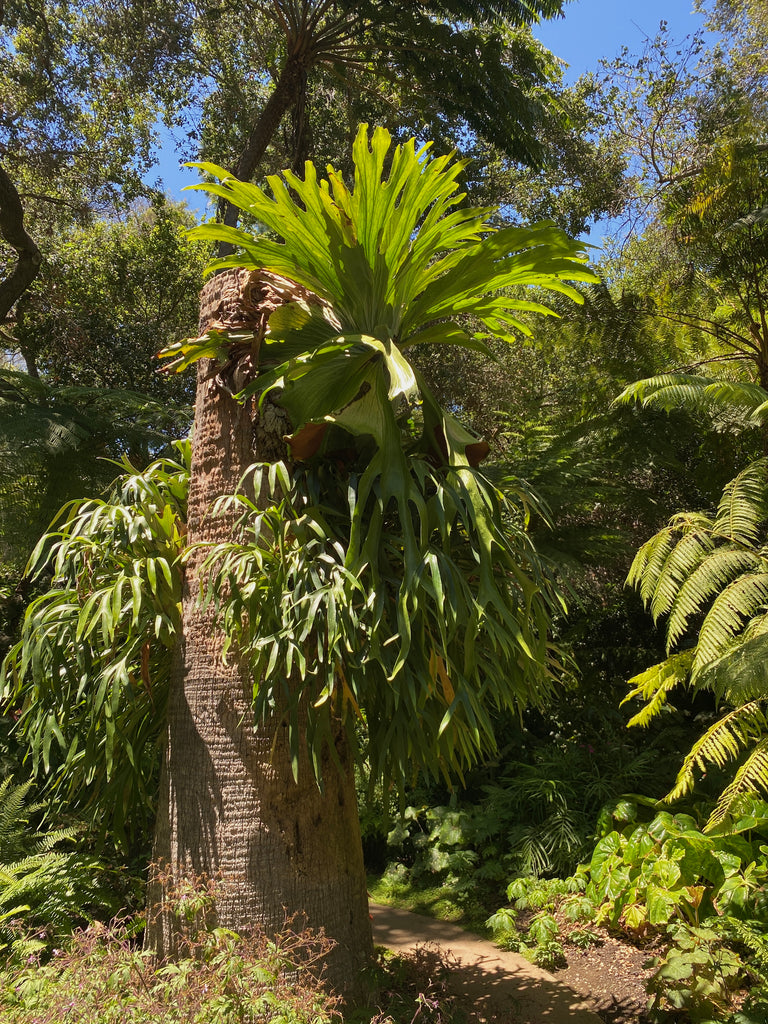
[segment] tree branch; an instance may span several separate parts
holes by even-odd
[[[24,228],[24,210],[16,188],[4,168],[0,165],[0,233],[10,246],[16,251],[18,258],[16,265],[10,276],[0,282],[0,323],[5,320],[13,306],[29,287],[39,273],[42,261],[41,253],[34,241]]]

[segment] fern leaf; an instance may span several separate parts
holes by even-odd
[[[684,633],[691,618],[702,613],[710,600],[738,577],[761,564],[759,556],[753,551],[727,546],[722,546],[714,550],[693,572],[682,584],[671,608],[667,632],[668,649],[672,648],[679,640]]]
[[[697,687],[710,689],[721,699],[726,699],[731,706],[738,706],[756,700],[768,697],[768,615],[749,623],[748,631],[735,643],[732,649],[704,667],[697,675],[695,681]]]
[[[768,459],[759,459],[752,463],[727,484],[722,495],[714,525],[714,532],[745,545],[755,544],[761,536],[761,526],[768,515]]]
[[[662,408],[668,411],[673,408],[679,408],[684,397],[686,404],[702,392],[710,379],[681,374],[663,374],[633,382],[615,399],[613,405],[630,405],[639,404],[643,407],[653,406]]]
[[[629,685],[634,685],[634,689],[621,701],[622,705],[635,698],[639,698],[647,702],[645,707],[629,720],[628,726],[646,726],[661,710],[666,703],[668,693],[676,686],[685,681],[688,675],[693,656],[693,651],[685,651],[669,657],[663,662],[648,669],[629,680]]]
[[[664,799],[669,802],[676,800],[690,792],[695,781],[695,769],[703,773],[711,763],[721,768],[736,758],[751,744],[760,741],[768,726],[760,701],[754,701],[733,710],[714,723],[694,745],[686,756],[677,778],[675,786]]]
[[[646,605],[650,603],[655,593],[657,583],[667,559],[673,550],[677,541],[675,529],[668,527],[659,532],[642,546],[637,553],[630,568],[627,578],[627,584],[639,590],[642,599]]]
[[[705,827],[705,831],[712,831],[728,816],[733,805],[742,795],[760,792],[768,793],[768,736],[763,736],[755,746],[744,763],[738,770],[733,779],[722,793]],[[766,726],[763,720],[763,731]]]
[[[744,624],[768,604],[768,572],[744,574],[733,581],[718,594],[705,618],[700,631],[693,668],[693,677],[708,663],[719,657],[734,637],[743,632]]]
[[[712,550],[713,546],[711,536],[696,529],[683,536],[669,553],[657,578],[650,609],[655,622],[662,616],[667,614],[673,606],[684,583]]]
[[[613,405],[630,405],[639,404],[644,408],[654,408],[669,412],[676,410],[684,410],[696,414],[703,414],[710,418],[716,427],[727,428],[753,426],[764,418],[763,407],[768,399],[768,395],[764,389],[754,383],[715,380],[702,376],[687,374],[664,374],[634,382],[623,391],[615,401]]]

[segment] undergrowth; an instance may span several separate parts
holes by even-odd
[[[135,917],[105,925],[97,922],[80,929],[56,948],[41,942],[22,962],[10,960],[0,974],[0,1018],[4,1024],[335,1024],[462,1024],[462,1017],[445,985],[453,964],[439,948],[423,945],[407,955],[395,956],[381,949],[364,976],[369,998],[356,1007],[347,1006],[325,986],[323,966],[334,945],[333,940],[309,930],[296,931],[290,920],[278,936],[270,936],[256,928],[245,934],[214,926],[207,910],[216,900],[216,882],[202,879],[194,885],[182,885],[171,892],[172,909],[179,920],[179,949],[172,959],[160,960],[138,943],[145,922]]]

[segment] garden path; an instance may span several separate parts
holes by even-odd
[[[519,954],[503,951],[489,942],[465,931],[456,925],[415,914],[408,911],[371,903],[374,942],[398,952],[405,952],[426,944],[439,946],[455,966],[447,981],[448,990],[469,1010],[470,1020],[480,1024],[603,1024],[584,999],[546,971],[533,965]]]

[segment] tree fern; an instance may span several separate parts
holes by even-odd
[[[764,717],[759,726],[759,738],[755,737],[754,743],[746,759],[737,770],[732,780],[722,793],[714,810],[711,815],[707,824],[707,829],[713,829],[729,816],[730,810],[739,797],[746,793],[762,792],[768,794],[768,738],[765,734],[768,729],[768,724]],[[701,752],[702,759],[705,752]]]
[[[716,595],[743,573],[754,569],[760,562],[759,555],[753,551],[723,546],[714,549],[710,546],[710,553],[681,585],[668,612],[669,616],[667,631],[667,649],[671,650],[680,642],[693,618],[700,615],[703,607]]]
[[[669,653],[679,644],[694,642],[685,655],[687,666],[675,655],[631,680],[631,696],[643,699],[647,704],[631,721],[645,726],[662,707],[674,686],[685,682],[698,689],[710,689],[731,707],[697,742],[687,756],[669,800],[688,794],[694,784],[696,772],[705,772],[708,765],[735,765],[735,775],[722,793],[708,827],[721,823],[742,792],[768,791],[768,754],[765,748],[766,721],[762,702],[768,698],[768,549],[764,532],[768,513],[768,460],[760,457],[739,473],[724,489],[714,518],[700,513],[681,513],[640,549],[631,568],[627,583],[637,588],[656,619],[668,615],[667,641]],[[668,409],[681,406],[733,415],[753,424],[762,419],[768,394],[759,386],[670,375],[639,382],[626,390],[618,401],[656,404]],[[689,631],[698,622],[698,632],[694,639]]]
[[[768,489],[765,482],[768,477],[768,459],[762,458],[753,462],[725,486],[713,527],[714,532],[735,543],[753,545],[759,542],[763,534],[762,528],[768,515]]]
[[[748,747],[761,739],[768,725],[761,701],[754,701],[731,711],[714,723],[695,744],[686,756],[675,785],[668,795],[667,800],[675,800],[691,791],[695,781],[694,768],[704,773],[711,763],[722,768],[739,756]]]
[[[683,409],[696,415],[705,415],[713,421],[714,425],[726,429],[741,429],[758,426],[768,419],[768,395],[763,388],[754,383],[714,379],[691,374],[663,374],[635,382],[627,387],[614,402],[618,405],[632,405],[639,404],[644,408],[656,408],[668,412],[679,409]]]
[[[708,664],[721,656],[736,637],[743,633],[746,623],[757,615],[762,615],[768,605],[768,571],[757,573],[746,573],[741,575],[717,594],[706,616],[699,632],[694,661],[692,667],[693,677]]]
[[[624,699],[623,704],[637,697],[645,701],[646,705],[629,721],[629,725],[647,725],[650,720],[657,715],[666,704],[668,694],[688,677],[692,658],[692,652],[687,651],[669,657],[665,661],[650,668],[630,679],[629,685],[635,687]]]
[[[687,514],[683,517],[677,516],[671,521],[669,526],[660,531],[640,548],[630,568],[627,580],[628,584],[637,587],[644,602],[649,603],[654,599],[668,560],[675,550],[681,531],[684,536],[691,533],[705,550],[711,550],[712,543],[709,533],[711,521],[708,517],[695,514]]]
[[[711,539],[698,528],[690,532],[684,533],[670,550],[656,578],[650,609],[655,621],[669,613],[675,602],[681,586],[700,565],[711,551]]]

